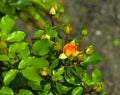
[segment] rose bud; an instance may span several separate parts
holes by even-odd
[[[88,32],[87,29],[83,29],[81,34],[83,35],[81,36],[87,36]]]
[[[55,15],[56,14],[56,10],[54,6],[52,6],[49,12],[50,15]]]
[[[72,30],[72,28],[70,24],[69,24],[65,27],[64,31],[67,35],[71,34]]]
[[[46,39],[50,40],[51,37],[47,34],[45,34],[41,36],[41,39]]]
[[[85,52],[87,55],[91,55],[92,54],[94,50],[93,45],[88,46],[85,50]]]
[[[46,76],[48,75],[48,68],[47,67],[43,67],[40,71],[41,76],[45,77]]]
[[[80,62],[84,62],[85,61],[87,57],[85,53],[81,51],[78,55],[77,57]]]
[[[57,42],[55,42],[54,46],[55,50],[57,50],[58,51],[62,49],[62,46]]]
[[[95,92],[99,92],[103,90],[105,86],[104,85],[101,81],[100,83],[96,83],[93,88],[95,91]]]

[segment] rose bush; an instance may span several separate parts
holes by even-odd
[[[82,43],[84,43],[84,39],[87,35],[86,29],[81,30],[78,35],[82,35],[81,38],[82,39],[76,38],[71,39],[69,36],[72,32],[72,26],[68,23],[63,23],[65,19],[61,19],[61,14],[65,9],[55,0],[19,0],[13,1],[5,0],[1,0],[0,2],[4,6],[0,6],[2,15],[5,15],[1,17],[0,24],[0,95],[91,95],[96,94],[96,95],[100,94],[105,95],[104,89],[105,83],[101,81],[101,72],[97,66],[98,62],[102,59],[94,50],[94,45],[89,45],[84,48],[82,47]],[[26,41],[27,34],[23,31],[19,30],[14,27],[18,17],[25,21],[30,21],[32,20],[35,25],[39,27],[38,30],[33,33],[32,40],[32,44]],[[92,65],[94,69],[90,71],[87,69],[88,65]],[[40,17],[46,14],[50,20],[47,21],[45,17]],[[66,39],[59,34],[64,31]],[[6,9],[6,6],[8,6],[11,8]],[[59,21],[64,24],[57,23]],[[3,10],[8,10],[4,12]]]

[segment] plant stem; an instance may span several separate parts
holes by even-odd
[[[68,35],[66,33],[65,44],[68,42]]]
[[[54,16],[51,16],[51,22],[52,26],[56,25],[54,23]]]
[[[79,48],[79,50],[82,50],[82,46],[84,42],[86,37],[84,36],[83,36],[80,43]]]

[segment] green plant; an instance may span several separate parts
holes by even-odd
[[[27,36],[25,32],[23,31],[18,30],[14,28],[15,21],[14,18],[10,18],[10,14],[6,13],[4,13],[8,15],[6,15],[1,18],[0,27],[0,95],[56,95],[91,95],[94,93],[99,94],[106,95],[104,91],[103,93],[104,87],[104,82],[101,82],[101,73],[99,69],[95,67],[101,59],[102,59],[99,55],[94,52],[94,48],[93,45],[89,45],[84,49],[80,48],[82,47],[83,40],[82,40],[87,34],[86,29],[84,30],[85,32],[81,39],[75,38],[69,38],[69,36],[72,32],[72,28],[70,25],[62,24],[59,25],[55,24],[55,17],[57,17],[62,6],[55,2],[56,3],[50,4],[50,5],[47,10],[41,10],[49,14],[45,14],[51,18],[51,23],[49,23],[43,19],[43,21],[44,25],[33,34],[32,41],[32,45],[29,45],[29,43],[25,41],[26,36]],[[95,68],[90,74],[87,68],[89,66],[88,65],[93,65]],[[59,31],[62,31],[60,30],[64,31],[66,37],[64,40],[60,35]],[[39,0],[30,0],[32,2],[39,5]],[[27,5],[21,6],[23,7],[16,5],[17,8],[20,7],[20,11],[24,10],[22,9]],[[25,0],[21,0],[21,2],[29,2],[29,0]],[[42,4],[44,4],[38,7],[42,7],[46,5],[46,3]],[[47,2],[46,0],[41,0],[41,2]],[[39,23],[41,23],[41,21],[38,17]],[[8,0],[10,2],[12,2],[12,0]],[[11,14],[15,16],[17,15],[15,14]],[[4,0],[2,1],[7,2],[7,0],[6,1]],[[78,34],[81,35],[81,32]],[[16,2],[18,1],[20,0],[16,0]],[[28,4],[30,3],[26,3],[24,4]],[[56,6],[58,6],[57,8],[56,10]],[[29,12],[32,11],[31,9]],[[39,13],[42,14],[44,13]]]

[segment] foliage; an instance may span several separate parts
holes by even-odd
[[[86,29],[83,29],[82,34],[82,39],[76,38],[70,39],[69,36],[72,32],[72,28],[69,23],[68,25],[64,24],[56,24],[55,21],[61,19],[60,14],[65,11],[62,6],[54,0],[14,0],[16,1],[10,0],[1,0],[0,3],[1,7],[0,8],[1,13],[6,15],[1,17],[0,26],[0,95],[92,95],[92,93],[100,94],[105,95],[104,88],[104,82],[101,82],[101,72],[96,66],[101,59],[102,59],[99,55],[94,52],[94,45],[89,45],[84,49],[82,49],[82,45],[83,41],[87,34]],[[16,20],[14,17],[16,16],[21,18],[26,21],[26,19],[32,20],[35,24],[39,25],[39,29],[33,34],[32,41],[32,45],[25,41],[26,36],[29,36],[25,32],[15,29],[14,27]],[[88,65],[92,65],[95,69],[89,73],[88,68],[87,70]],[[51,23],[42,18],[43,15],[50,17]],[[66,38],[60,36],[59,31],[64,31]],[[80,35],[81,31],[80,33],[77,35]]]

